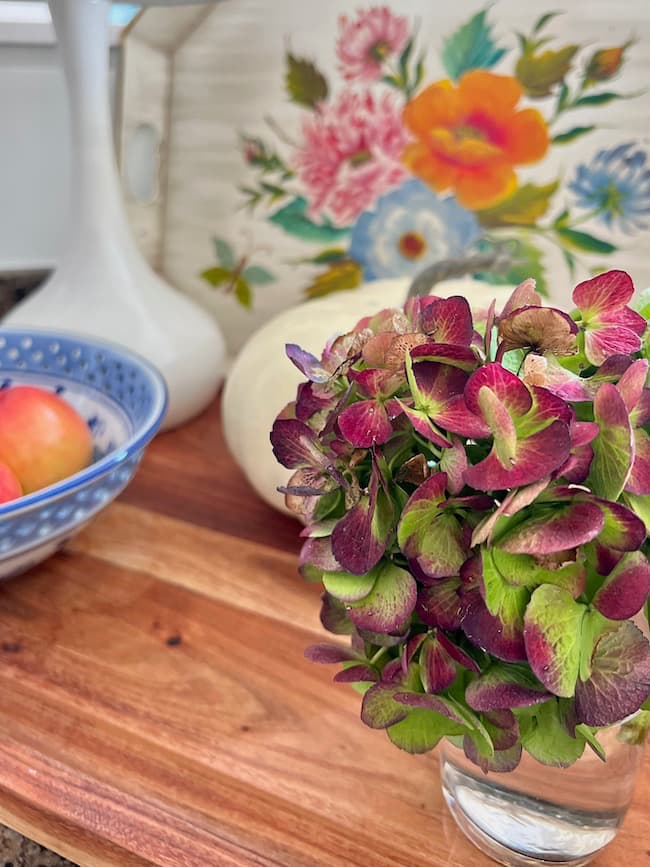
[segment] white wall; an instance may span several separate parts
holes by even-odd
[[[24,270],[48,269],[56,264],[62,245],[66,222],[70,173],[67,98],[63,73],[58,60],[57,47],[46,4],[0,2],[0,273]],[[119,48],[111,49],[111,91],[113,95]],[[111,30],[112,45],[117,43],[119,27],[113,26]]]

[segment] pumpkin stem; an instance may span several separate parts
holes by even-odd
[[[410,286],[407,298],[427,296],[436,284],[450,278],[457,278],[483,271],[492,271],[498,273],[507,273],[515,263],[513,251],[506,249],[506,244],[500,244],[493,252],[476,254],[460,259],[447,259],[441,260],[426,268],[415,277]]]

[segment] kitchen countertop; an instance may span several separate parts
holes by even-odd
[[[31,572],[0,587],[0,808],[0,821],[85,867],[486,867],[486,859],[464,839],[447,812],[440,792],[436,756],[413,757],[395,749],[382,732],[370,730],[359,721],[359,697],[348,686],[331,683],[333,669],[306,662],[302,649],[323,636],[318,618],[320,589],[297,576],[298,525],[270,509],[255,496],[225,450],[216,403],[205,415],[178,431],[157,437],[131,487],[62,552]],[[650,866],[650,778],[647,758],[633,805],[618,839],[593,861],[594,867]]]

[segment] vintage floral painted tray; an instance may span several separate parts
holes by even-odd
[[[565,0],[565,4],[514,0],[445,4],[422,0],[396,0],[381,4],[340,0],[227,0],[191,10],[153,9],[144,12],[125,36],[122,78],[121,131],[123,166],[132,221],[148,255],[172,283],[201,300],[220,319],[232,352],[270,315],[299,301],[354,287],[369,279],[413,275],[432,262],[500,249],[511,255],[512,267],[504,273],[479,272],[488,299],[492,282],[512,283],[529,274],[558,303],[568,302],[569,288],[593,271],[625,265],[641,289],[650,283],[650,128],[650,15],[644,0]],[[130,138],[147,123],[155,128],[160,162],[150,197],[137,201],[127,182]]]

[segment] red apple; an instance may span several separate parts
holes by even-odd
[[[29,493],[59,481],[83,468],[90,462],[93,446],[90,432],[85,422],[73,407],[54,393],[37,387],[15,386],[0,391],[0,460],[6,463],[17,477],[25,494]]]
[[[21,497],[23,493],[21,485],[17,477],[8,465],[4,463],[0,463],[0,503],[5,503]]]

